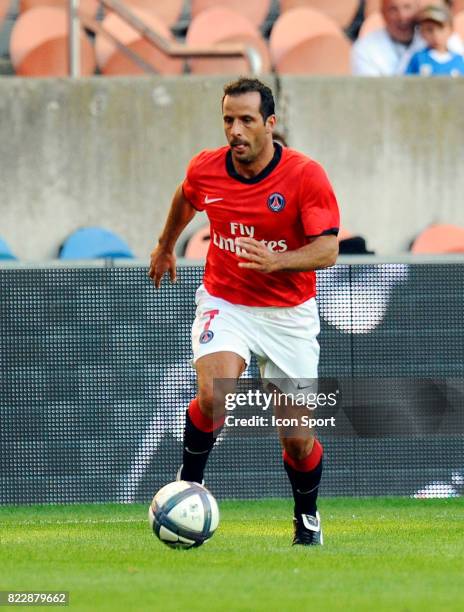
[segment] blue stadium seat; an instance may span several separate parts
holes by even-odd
[[[134,256],[128,245],[120,238],[115,234],[105,229],[97,227],[82,228],[77,230],[68,237],[60,248],[59,255],[59,259],[88,259],[111,258],[133,258]]]
[[[1,238],[0,239],[0,260],[16,260],[17,258],[12,252],[10,248],[6,242]]]

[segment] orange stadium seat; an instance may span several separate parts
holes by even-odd
[[[205,10],[214,7],[225,7],[243,15],[256,26],[258,27],[263,23],[270,11],[272,0],[191,0],[191,14],[193,19]]]
[[[143,11],[146,13],[153,13],[158,17],[169,27],[174,26],[178,20],[183,10],[184,0],[123,0],[124,5],[131,10],[138,9]],[[105,9],[108,15],[111,11]]]
[[[207,254],[211,239],[210,232],[210,227],[209,224],[195,231],[187,241],[185,248],[184,257],[190,259],[205,259]]]
[[[0,28],[9,10],[12,0],[0,0]]]
[[[276,21],[272,30],[269,43],[272,61],[276,66],[284,56],[298,45],[316,36],[337,35],[341,35],[341,30],[335,22],[319,11],[303,7],[292,9],[282,14]]]
[[[219,6],[207,9],[193,19],[187,32],[186,41],[188,45],[205,46],[218,46],[222,43],[243,43],[253,47],[260,53],[263,64],[263,72],[269,72],[271,64],[269,52],[265,41],[255,25],[244,16],[230,9]],[[204,59],[189,59],[190,71],[195,74],[245,74],[249,72],[249,66],[247,60],[243,58],[222,58]]]
[[[69,5],[69,0],[20,0],[19,7],[19,11],[22,13],[30,9],[43,6],[50,6],[58,8],[67,9]],[[87,15],[96,16],[99,6],[99,0],[80,0],[80,10]]]
[[[65,76],[69,75],[68,20],[67,10],[46,6],[41,7],[33,8],[20,15],[14,25],[10,40],[10,53],[11,61],[17,75],[24,76]],[[84,31],[81,31],[80,46],[81,74],[85,76],[93,74],[95,69],[95,56],[93,47]]]
[[[110,13],[104,18],[102,25],[113,37],[135,52],[146,62],[151,65],[156,73],[182,75],[184,68],[184,60],[171,58],[148,42],[134,29],[116,14]],[[129,58],[110,40],[102,34],[97,34],[95,47],[98,66],[103,75],[130,75],[145,74],[144,69]],[[143,20],[146,25],[168,40],[173,41],[174,37],[165,23],[154,13],[147,13],[138,9],[133,9],[134,13]]]
[[[419,254],[435,254],[458,253],[464,253],[464,228],[452,225],[444,225],[432,225],[425,230],[416,238],[411,247],[412,253]]]
[[[351,74],[350,60],[351,45],[347,38],[342,34],[324,34],[312,37],[300,43],[289,50],[278,61],[275,66],[277,73],[282,74],[301,74],[324,75],[347,75]]]
[[[351,24],[359,8],[359,0],[280,0],[280,9],[282,13],[297,7],[306,7],[315,9],[325,14],[336,22],[340,27],[345,28]]]
[[[360,29],[358,37],[360,38],[370,33],[381,29],[385,27],[385,20],[380,12],[372,12],[364,21]]]

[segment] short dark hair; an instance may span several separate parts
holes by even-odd
[[[261,99],[260,112],[265,122],[269,116],[275,114],[275,104],[272,90],[258,79],[243,77],[239,78],[239,79],[224,86],[224,95],[222,99],[222,105],[226,96],[237,96],[251,92],[259,92]]]

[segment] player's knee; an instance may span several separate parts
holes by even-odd
[[[302,461],[310,454],[312,447],[314,441],[310,438],[306,439],[283,439],[283,445],[286,451],[291,458],[297,461]]]

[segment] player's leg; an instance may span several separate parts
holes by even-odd
[[[186,421],[184,434],[183,457],[183,463],[179,475],[180,479],[202,483],[204,471],[210,453],[223,425],[225,416],[224,401],[224,394],[229,391],[223,385],[213,384],[218,380],[237,381],[246,366],[246,361],[239,355],[229,351],[220,351],[199,357],[195,363],[198,386],[198,396],[192,400],[186,413]]]
[[[282,309],[278,317],[274,316],[264,324],[266,331],[266,344],[263,348],[268,358],[266,365],[262,370],[262,376],[278,385],[286,387],[280,391],[298,393],[298,381],[303,378],[311,387],[317,384],[319,353],[317,338],[320,328],[316,304],[314,299],[291,309]],[[296,428],[279,427],[279,435],[283,451],[284,467],[290,482],[294,499],[294,512],[295,544],[322,544],[322,533],[317,505],[317,500],[323,465],[322,459],[323,451],[321,444],[310,429],[302,425]],[[308,413],[306,408],[289,402],[283,402],[276,407],[276,415],[301,421],[301,416]],[[292,329],[291,334],[287,333],[290,325]]]
[[[215,380],[229,380],[234,384],[249,363],[251,354],[243,332],[247,322],[241,322],[240,315],[232,305],[209,294],[204,287],[200,286],[196,294],[196,315],[192,328],[192,346],[198,386],[198,396],[192,400],[187,411],[184,438],[183,464],[179,474],[180,478],[201,483],[206,462],[224,421],[224,397],[217,397],[220,392],[220,385],[215,384]],[[223,395],[227,392],[222,388]]]
[[[284,467],[290,482],[294,499],[294,544],[322,544],[322,533],[319,514],[317,510],[317,497],[322,474],[322,465],[323,449],[313,430],[309,429],[302,421],[302,416],[308,416],[308,409],[304,406],[294,405],[291,400],[294,395],[289,393],[286,387],[279,397],[279,391],[273,395],[281,398],[279,403],[274,407],[276,417],[280,419],[279,423],[292,423],[292,425],[279,425],[279,436],[283,450],[283,459]]]
[[[291,485],[294,499],[294,544],[313,545],[322,544],[322,532],[319,514],[317,510],[317,503],[318,491],[322,475],[323,461],[323,449],[321,444],[313,434],[308,438],[289,438],[284,435],[281,439],[283,450],[284,467]]]

